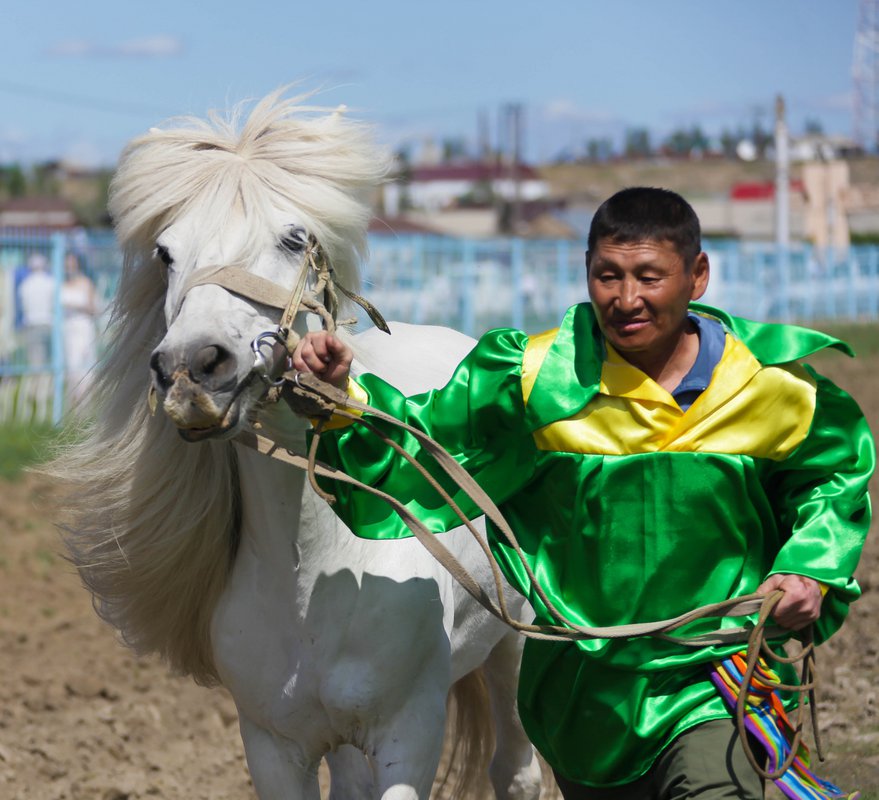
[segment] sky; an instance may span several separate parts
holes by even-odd
[[[858,0],[446,0],[437,3],[424,0],[213,0],[199,3],[182,0],[79,0],[4,0],[0,14],[0,163],[64,159],[88,166],[112,166],[126,141],[170,117],[224,109],[291,83],[319,92],[316,102],[330,106],[345,104],[353,116],[374,123],[378,140],[395,149],[405,147],[417,154],[428,140],[463,138],[475,149],[481,116],[497,145],[504,105],[522,105],[525,157],[537,163],[580,149],[588,138],[610,137],[619,141],[627,128],[648,126],[656,142],[678,127],[698,124],[713,136],[725,128],[749,127],[758,119],[771,130],[776,94],[785,98],[791,132],[801,132],[807,120],[818,120],[826,132],[852,135],[852,71]]]

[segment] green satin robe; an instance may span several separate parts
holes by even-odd
[[[612,364],[589,303],[571,307],[558,329],[534,338],[507,328],[485,334],[443,389],[407,399],[373,375],[357,379],[371,403],[435,437],[481,483],[508,519],[541,584],[562,613],[587,626],[605,626],[668,618],[704,604],[752,592],[770,573],[799,573],[830,586],[816,630],[820,641],[835,632],[860,590],[852,578],[870,522],[867,483],[876,461],[872,437],[857,404],[831,382],[800,367],[779,367],[825,347],[848,348],[833,337],[801,328],[744,321],[700,305],[692,309],[718,318],[727,329],[727,348],[708,389],[686,413],[641,371],[625,364]],[[565,643],[526,641],[520,678],[519,711],[528,735],[548,762],[571,780],[594,786],[612,786],[638,779],[674,737],[695,724],[730,715],[709,680],[706,664],[740,647],[691,649],[654,639]],[[402,499],[432,531],[441,532],[459,523],[414,469],[357,424],[324,434],[320,457]],[[339,499],[334,509],[359,537],[390,540],[410,533],[383,502],[340,483],[321,481]],[[530,600],[538,622],[551,622],[514,555],[489,530],[493,550],[508,579]],[[413,453],[421,452],[413,438],[396,430],[391,433]],[[467,513],[478,514],[468,499],[442,479]],[[716,628],[714,620],[692,624],[684,633]]]

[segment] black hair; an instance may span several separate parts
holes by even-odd
[[[642,241],[670,242],[684,261],[685,267],[689,269],[701,251],[701,231],[698,218],[689,203],[676,193],[666,189],[647,187],[631,187],[619,191],[601,204],[591,222],[587,245],[586,262],[588,266],[598,242],[604,238],[619,243],[630,243]]]

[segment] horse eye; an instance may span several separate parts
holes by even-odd
[[[159,258],[166,267],[171,267],[174,260],[166,246],[161,245],[157,245],[155,251],[155,256]]]
[[[307,235],[303,229],[295,229],[283,235],[280,240],[280,244],[282,248],[294,254],[299,254],[303,252],[307,244]]]

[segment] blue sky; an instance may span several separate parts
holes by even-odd
[[[699,123],[709,132],[752,123],[757,115],[770,127],[775,94],[786,96],[791,130],[798,132],[807,118],[819,119],[827,132],[852,133],[852,64],[858,0],[540,0],[449,0],[439,3],[416,0],[236,0],[190,3],[185,0],[82,0],[76,4],[48,0],[7,0],[0,14],[0,162],[67,158],[90,164],[113,164],[125,141],[172,115],[204,112],[263,95],[283,84],[300,79],[308,89],[323,87],[322,103],[348,105],[357,116],[374,122],[380,140],[392,146],[461,135],[475,144],[479,112],[486,114],[495,139],[501,105],[521,102],[525,114],[525,155],[539,162],[595,136],[620,136],[627,126],[649,126],[657,140],[677,126]]]

